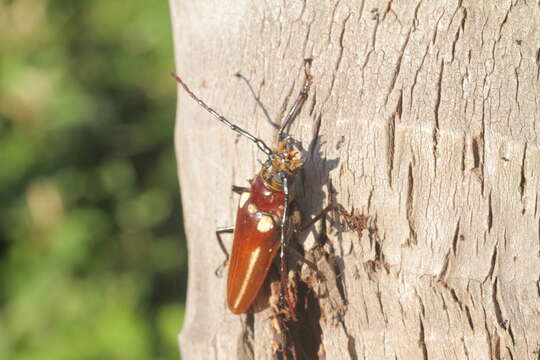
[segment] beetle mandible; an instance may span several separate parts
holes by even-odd
[[[234,232],[227,286],[227,303],[230,311],[236,314],[245,313],[255,299],[267,276],[270,267],[279,249],[281,261],[280,268],[283,288],[285,265],[284,255],[289,226],[291,196],[290,191],[292,183],[303,164],[299,154],[299,150],[295,149],[286,130],[298,115],[307,98],[313,79],[309,71],[312,59],[305,59],[304,64],[305,81],[298,97],[282,122],[277,135],[277,143],[274,150],[267,146],[265,142],[234,124],[210,107],[193,93],[180,77],[174,73],[171,74],[187,93],[203,108],[234,131],[251,140],[267,157],[257,175],[250,182],[250,188],[233,186],[232,190],[240,195],[235,227],[218,228],[216,234],[227,232]],[[228,256],[227,252],[220,240],[220,245]],[[321,215],[312,220],[320,219]],[[323,211],[329,211],[329,207]]]

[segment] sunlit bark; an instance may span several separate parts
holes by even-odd
[[[313,57],[314,86],[303,112],[290,133],[312,151],[305,166],[298,199],[306,220],[329,202],[329,189],[333,201],[369,217],[369,229],[359,232],[341,232],[328,224],[327,256],[314,257],[326,280],[312,311],[313,348],[330,359],[531,359],[539,357],[540,343],[540,9],[536,2],[402,1],[228,2],[171,0],[177,70],[203,99],[238,124],[271,144],[275,131],[270,122],[278,122],[302,84],[302,59]],[[244,186],[257,171],[260,155],[255,147],[213,119],[183,93],[179,92],[176,139],[186,229],[189,243],[189,281],[188,312],[180,340],[183,359],[271,359],[272,328],[268,309],[251,317],[232,315],[225,306],[225,279],[213,276],[223,257],[215,241],[214,228],[233,224],[238,198],[228,190],[234,185]],[[303,241],[308,250],[319,231],[314,231]],[[233,75],[240,71],[247,82]]]

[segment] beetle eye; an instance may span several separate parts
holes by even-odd
[[[283,184],[283,180],[282,180],[285,175],[286,174],[282,171],[278,171],[272,175],[272,178],[274,182],[279,184]]]

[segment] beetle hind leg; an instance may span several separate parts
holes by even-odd
[[[221,237],[221,234],[226,233],[233,233],[234,231],[234,226],[230,226],[226,227],[218,227],[216,230],[216,237],[219,245],[225,256],[225,259],[221,265],[214,272],[216,276],[220,278],[222,277],[224,268],[228,265],[229,260],[230,256],[229,253],[226,248]]]

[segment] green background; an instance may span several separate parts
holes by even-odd
[[[164,1],[44,0],[0,1],[0,359],[177,359],[179,355],[176,338],[183,320],[187,269],[173,142],[176,85],[169,75],[174,68],[168,3]]]

